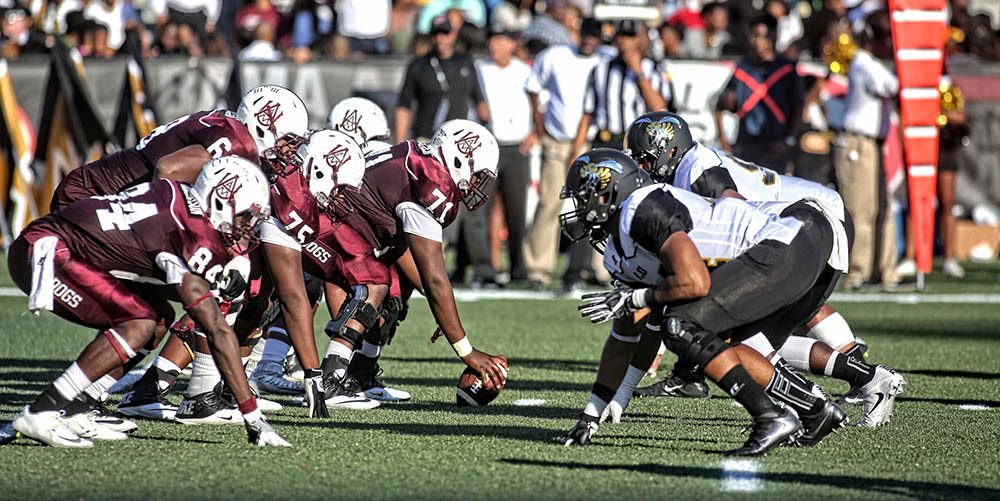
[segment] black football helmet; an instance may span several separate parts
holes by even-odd
[[[677,114],[662,111],[648,113],[637,118],[630,126],[626,134],[624,151],[650,173],[651,178],[657,182],[671,183],[677,167],[683,155],[695,145],[687,122]]]
[[[578,157],[571,165],[560,198],[573,200],[574,207],[572,211],[560,215],[560,223],[566,236],[573,241],[579,241],[589,236],[592,243],[599,251],[603,251],[603,243],[607,236],[606,224],[616,215],[621,203],[635,190],[652,183],[648,174],[640,168],[636,162],[627,155],[614,149],[598,148],[589,151]]]

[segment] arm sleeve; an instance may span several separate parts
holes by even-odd
[[[721,197],[723,192],[728,189],[739,192],[737,187],[728,170],[721,166],[717,166],[704,170],[702,173],[691,185],[691,191],[694,193],[704,197],[715,198]]]
[[[443,242],[443,229],[440,223],[435,220],[433,215],[425,208],[413,202],[402,202],[395,209],[396,216],[401,220],[404,233],[412,234],[438,242]]]
[[[638,245],[654,253],[657,253],[672,233],[690,231],[693,227],[689,212],[686,207],[674,198],[670,193],[660,190],[655,190],[639,203],[633,216],[629,230],[629,234]]]
[[[285,228],[277,218],[272,216],[271,218],[263,223],[260,228],[260,241],[266,243],[277,245],[298,251],[301,251],[301,246],[297,240],[285,230]]]

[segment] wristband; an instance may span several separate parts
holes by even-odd
[[[460,358],[464,358],[473,352],[473,348],[467,336],[452,344],[452,347],[455,352]]]
[[[633,291],[631,295],[630,302],[637,309],[647,308],[653,301],[655,294],[655,289],[651,288],[646,288],[642,289],[638,289]]]
[[[246,400],[238,405],[240,412],[245,416],[254,412],[258,410],[256,398],[252,396]]]

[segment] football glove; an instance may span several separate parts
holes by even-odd
[[[558,439],[561,444],[568,447],[575,445],[583,446],[589,444],[593,435],[597,432],[599,426],[597,420],[590,416],[582,415],[580,419],[572,429]]]
[[[278,435],[262,415],[252,422],[244,420],[245,427],[247,432],[248,442],[262,447],[267,446],[291,447],[291,444]]]
[[[315,370],[307,370],[305,385],[306,400],[308,407],[308,414],[310,418],[330,418],[325,402],[325,393],[323,385],[322,371],[314,369]]]
[[[645,295],[649,289],[634,289],[624,286],[620,286],[613,290],[582,295],[583,304],[577,307],[582,316],[595,324],[602,323],[612,319],[618,318],[646,307]]]
[[[610,422],[615,424],[620,423],[624,408],[620,403],[613,399],[605,408],[600,419],[600,423],[604,423],[610,419]]]

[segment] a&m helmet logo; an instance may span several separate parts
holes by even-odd
[[[255,114],[255,119],[263,126],[268,129],[273,133],[275,130],[275,124],[283,115],[283,111],[281,111],[279,103],[270,100],[260,108]]]
[[[475,150],[479,148],[482,144],[480,138],[480,136],[471,132],[466,132],[455,141],[456,148],[467,158],[471,158]]]
[[[230,173],[225,177],[215,186],[214,191],[215,196],[223,200],[233,200],[236,194],[242,187],[242,183],[240,183],[240,176],[235,173]]]
[[[351,109],[346,113],[339,126],[341,131],[348,132],[357,132],[359,129],[361,118],[357,109]]]
[[[328,166],[336,171],[343,165],[351,159],[349,150],[345,145],[338,144],[323,156]]]

